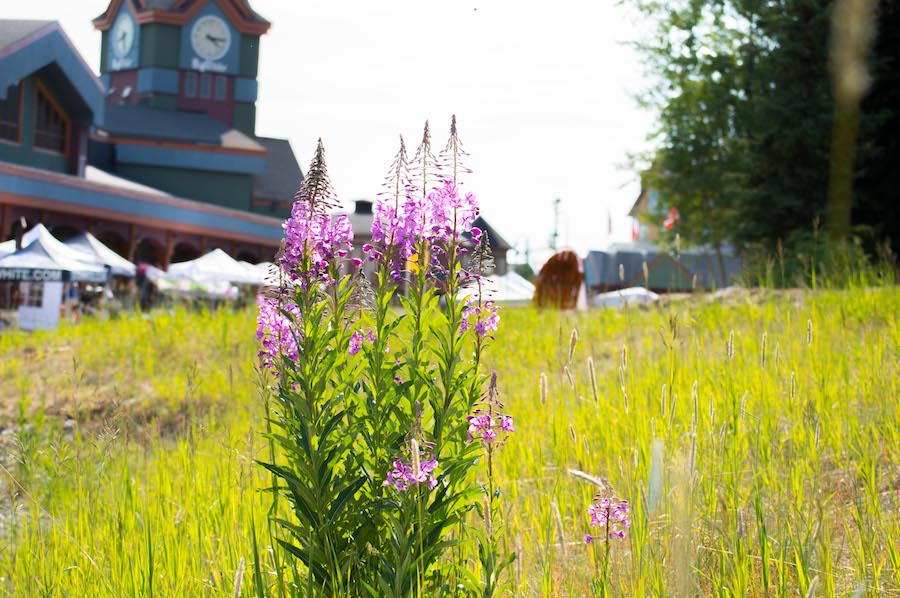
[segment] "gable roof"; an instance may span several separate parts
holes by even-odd
[[[7,47],[45,27],[52,25],[55,21],[43,20],[0,20],[0,53],[2,53]]]
[[[96,29],[105,31],[111,27],[114,18],[123,2],[127,2],[136,20],[140,24],[156,22],[166,24],[183,25],[187,23],[209,2],[215,2],[239,31],[244,34],[263,35],[271,27],[271,23],[257,13],[250,7],[249,0],[112,0],[104,13],[94,19],[93,24]]]
[[[304,176],[288,140],[263,137],[257,137],[256,140],[266,148],[267,156],[265,170],[256,176],[253,191],[253,198],[280,201],[292,201]]]
[[[491,249],[496,250],[503,250],[505,251],[511,249],[511,245],[501,236],[499,234],[494,227],[489,224],[482,216],[478,216],[473,222],[473,226],[478,228],[487,233]],[[466,238],[470,238],[470,233],[466,233],[462,236]]]
[[[89,123],[103,118],[105,106],[105,87],[84,60],[57,22],[53,21],[13,20],[0,19],[0,99],[4,99],[7,88],[43,68],[48,77],[55,79],[76,110],[74,116],[80,120]]]
[[[105,118],[97,127],[111,137],[117,138],[121,137],[145,140],[168,141],[190,144],[199,144],[217,146],[222,148],[264,153],[266,147],[221,121],[205,113],[167,110],[158,109],[138,104],[109,104],[106,109]]]

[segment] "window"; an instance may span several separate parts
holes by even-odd
[[[184,93],[185,97],[191,98],[195,98],[197,94],[197,77],[196,73],[192,72],[185,73],[184,86]]]
[[[16,143],[20,143],[20,89],[18,85],[13,85],[7,88],[6,99],[0,99],[0,140]]]
[[[222,101],[226,100],[227,92],[227,78],[222,75],[216,75],[215,80],[215,100]]]
[[[41,308],[43,305],[43,283],[28,283],[24,299],[24,306],[29,307]]]
[[[69,123],[63,113],[45,90],[41,84],[37,85],[34,142],[34,147],[62,154],[67,153]]]
[[[205,99],[209,99],[212,94],[212,75],[205,73],[201,75],[200,82],[200,97]]]

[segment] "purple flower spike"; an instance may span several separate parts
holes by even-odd
[[[356,355],[360,351],[363,341],[363,337],[359,331],[355,331],[350,338],[348,352],[351,355]]]
[[[597,496],[588,508],[588,514],[590,518],[590,525],[604,531],[608,530],[608,538],[624,539],[626,534],[625,530],[630,527],[629,512],[629,505],[628,500]]]
[[[259,310],[257,318],[257,338],[262,346],[259,353],[264,366],[277,372],[277,364],[283,355],[292,361],[298,360],[297,340],[301,335],[295,328],[295,323],[299,326],[300,318],[299,308],[294,304],[289,302],[282,305],[277,299],[260,295],[257,299]],[[293,320],[285,315],[285,311],[292,316]]]
[[[427,454],[420,460],[418,473],[415,473],[412,464],[398,457],[394,458],[392,470],[387,475],[383,486],[392,486],[398,491],[405,492],[409,490],[414,486],[421,483],[427,484],[429,490],[434,489],[438,483],[434,473],[439,464],[432,456]]]

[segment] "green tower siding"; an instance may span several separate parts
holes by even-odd
[[[27,77],[21,84],[23,88],[22,99],[22,121],[20,125],[20,144],[0,143],[0,161],[4,161],[62,173],[68,172],[68,157],[33,149],[33,142],[35,118],[34,113],[36,98],[35,76]]]
[[[234,115],[233,126],[238,130],[250,136],[255,136],[255,119],[256,109],[255,104],[243,103],[236,103],[234,107]]]
[[[101,34],[101,47],[100,68],[100,72],[103,73],[107,72],[108,68],[107,60],[108,48],[108,38],[109,32],[104,30]]]
[[[291,207],[270,206],[266,205],[267,206],[254,205],[251,210],[252,212],[271,217],[282,219],[288,219],[291,215]]]
[[[215,172],[206,172],[194,170],[136,165],[119,163],[117,170],[117,175],[142,183],[187,199],[192,199],[222,206],[246,211],[250,209],[250,199],[254,180],[252,175]]]
[[[255,35],[241,34],[241,40],[240,55],[239,76],[247,78],[257,78],[258,72],[259,48],[260,37]]]
[[[177,105],[176,96],[157,93],[155,93],[147,99],[147,105],[153,108],[167,110],[177,110]]]
[[[180,27],[155,23],[141,25],[140,48],[140,67],[178,68],[181,36]]]

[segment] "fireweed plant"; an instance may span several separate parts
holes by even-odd
[[[598,485],[602,488],[595,495],[587,510],[590,527],[597,529],[584,535],[584,543],[596,546],[602,544],[602,555],[598,555],[596,548],[593,555],[596,572],[596,577],[593,582],[592,587],[594,595],[603,596],[609,595],[609,584],[612,571],[610,558],[613,541],[625,539],[626,531],[631,525],[629,517],[629,504],[627,500],[612,496],[612,488],[605,479],[601,479]]]
[[[500,413],[496,377],[489,378],[480,362],[500,322],[496,306],[489,299],[483,276],[491,265],[487,235],[473,226],[478,210],[475,195],[461,191],[458,177],[466,171],[454,117],[447,147],[437,158],[432,152],[428,125],[413,159],[408,159],[403,139],[373,212],[372,241],[353,254],[349,219],[330,213],[337,205],[327,174],[321,141],[285,226],[285,238],[278,264],[282,287],[259,297],[258,333],[262,366],[272,372],[267,383],[270,459],[262,464],[273,476],[271,516],[285,559],[276,584],[280,594],[307,596],[377,596],[494,595],[500,588],[500,573],[515,555],[500,555],[495,512],[499,492],[494,485],[492,454],[514,429],[512,416]],[[453,549],[467,543],[477,544],[482,570],[474,573],[464,551]],[[480,514],[484,532],[467,521]],[[487,472],[475,466],[486,461]]]

